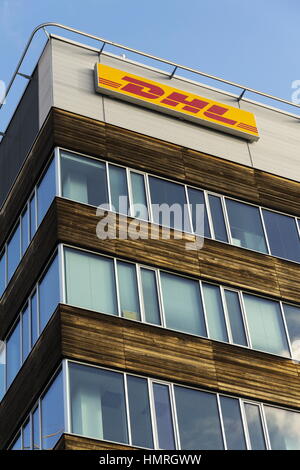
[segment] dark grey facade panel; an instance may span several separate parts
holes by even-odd
[[[14,182],[19,171],[22,166],[27,154],[31,147],[39,131],[39,111],[38,68],[35,68],[32,79],[29,83],[8,127],[0,145],[0,207],[2,206]]]

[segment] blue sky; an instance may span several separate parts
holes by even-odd
[[[0,0],[0,46],[1,50],[0,79],[8,83],[26,42],[35,26],[43,22],[52,21],[59,22],[147,52],[257,89],[290,100],[292,92],[291,83],[300,79],[299,48],[300,0],[126,0]],[[31,53],[22,71],[26,73],[30,73],[44,40],[44,34],[40,32],[34,43]],[[20,83],[7,101],[4,114],[8,113],[25,81],[20,78]],[[52,28],[50,30],[59,34],[66,34]],[[4,123],[2,115],[2,128]]]

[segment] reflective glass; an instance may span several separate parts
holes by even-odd
[[[39,412],[39,408],[37,407],[33,413],[32,418],[32,424],[33,428],[32,432],[33,444],[33,450],[40,450],[41,447],[40,442],[40,427]]]
[[[64,403],[63,388],[62,371],[56,377],[42,398],[41,404],[42,422],[42,449],[52,449],[64,431]]]
[[[69,249],[65,249],[66,273],[66,282],[67,302],[72,305],[101,312],[117,315],[118,314],[114,268],[114,264],[112,259],[77,250]]]
[[[21,228],[22,226],[21,235],[21,249],[22,255],[24,254],[29,244],[29,235],[30,237],[29,230],[29,211],[26,205],[26,210],[23,212],[21,220]]]
[[[59,283],[59,275],[58,260],[58,256],[56,255],[47,270],[43,277],[39,283],[39,302],[40,324],[40,331],[41,333],[51,316],[54,312],[60,300]]]
[[[200,236],[204,236],[210,239],[211,235],[208,219],[204,196],[204,192],[200,190],[192,188],[188,188],[188,193],[191,211],[193,227],[193,231]],[[197,205],[203,206],[204,212],[197,210]],[[204,225],[204,231],[203,228],[203,223]],[[203,217],[204,214],[204,219]]]
[[[245,307],[250,335],[252,346],[253,348],[280,355],[289,357],[290,355],[282,317],[279,302],[263,298],[248,294],[244,294]]]
[[[5,342],[3,341],[4,342],[0,342],[0,401],[1,401],[5,393],[5,384],[6,360],[6,353]]]
[[[30,313],[28,303],[27,304],[25,308],[22,313],[22,358],[23,362],[25,361],[29,353],[31,348],[30,339]]]
[[[13,447],[12,445],[11,450],[21,450],[22,448],[22,444],[21,433],[19,433],[18,436],[14,442]]]
[[[84,366],[77,364],[70,364],[70,382],[71,404],[72,431],[73,433],[93,438],[124,443],[128,443],[127,424],[123,374],[91,367]]]
[[[152,323],[157,325],[161,324],[160,317],[160,312],[158,296],[157,288],[155,271],[143,268],[140,269],[141,274],[142,286],[145,317],[146,322]]]
[[[128,192],[126,171],[125,169],[114,165],[109,165],[109,170],[110,188],[112,208],[115,212],[127,215],[128,213]],[[122,196],[122,200],[118,199]]]
[[[169,387],[166,385],[154,383],[153,388],[156,422],[157,431],[159,447],[161,449],[171,450],[175,449],[175,442],[172,416],[170,400],[169,391]]]
[[[97,206],[108,203],[108,197],[106,171],[106,167],[105,163],[84,157],[62,152],[61,155],[61,168],[62,190],[62,196],[83,203]]]
[[[228,338],[223,308],[220,290],[221,289],[217,286],[210,284],[202,283],[206,315],[208,325],[209,337],[213,339],[227,342]]]
[[[6,283],[6,267],[5,256],[5,252],[2,252],[0,255],[0,297],[1,297],[5,289]]]
[[[31,347],[33,347],[38,338],[39,334],[38,319],[37,296],[37,295],[35,291],[31,298],[30,302],[31,306]]]
[[[15,271],[19,263],[20,259],[20,225],[18,224],[13,234],[8,243],[7,248],[7,269],[8,283]]]
[[[182,185],[154,177],[149,177],[149,181],[153,216],[153,221],[158,224],[178,230],[191,232],[191,226],[187,206],[185,187]]]
[[[119,288],[120,302],[121,313],[123,317],[136,320],[140,320],[140,312],[138,291],[137,282],[136,268],[135,264],[118,261],[117,263],[118,281]]]
[[[217,196],[213,195],[208,195],[210,208],[214,231],[214,238],[219,241],[228,242],[227,232],[222,207],[221,198]]]
[[[130,172],[131,178],[132,195],[133,199],[134,208],[133,216],[139,218],[143,219],[148,220],[148,213],[146,193],[145,187],[144,176],[141,174],[133,172]]]
[[[175,386],[174,388],[178,421],[178,425],[181,444],[181,448],[187,450],[199,449],[204,450],[219,450],[224,449],[223,442],[216,395],[196,390]]]
[[[30,240],[32,239],[36,231],[36,208],[35,199],[35,195],[33,195],[30,201]]]
[[[23,439],[23,450],[31,450],[31,429],[30,420],[28,419],[25,424],[24,424],[22,429]]]
[[[37,221],[38,225],[40,224],[52,202],[56,195],[56,182],[55,167],[55,163],[54,159],[53,159],[45,173],[42,177],[41,181],[37,188],[37,208],[38,206],[37,215]]]
[[[251,450],[263,450],[266,448],[264,434],[261,419],[259,407],[260,406],[248,403],[245,403],[244,406],[246,416],[248,431],[249,436],[251,445]]]
[[[222,414],[224,429],[226,440],[228,450],[246,450],[246,444],[239,402],[237,399],[224,396],[220,396],[220,401]]]
[[[226,204],[233,243],[234,245],[262,252],[267,254],[267,245],[265,239],[260,213],[258,207],[253,206],[230,199],[226,199]]]
[[[296,222],[294,218],[278,213],[266,210],[263,210],[263,215],[271,252],[275,256],[295,261],[300,263],[300,241],[296,225]]]
[[[202,336],[206,336],[206,330],[204,320],[203,309],[201,300],[199,282],[194,280],[162,272],[161,277],[162,294],[163,300],[166,323],[166,327],[177,330]]]
[[[300,308],[295,306],[283,303],[283,308],[284,312],[291,345],[293,357],[298,360],[300,360]]]
[[[147,380],[142,378],[128,375],[127,380],[128,396],[130,420],[132,443],[137,446],[149,448],[153,448],[153,442],[151,418],[149,397]]]
[[[19,320],[18,322],[9,338],[8,338],[6,347],[7,355],[7,389],[14,379],[18,372],[21,366],[21,348],[20,333],[21,329]]]
[[[238,293],[230,290],[225,290],[225,296],[227,308],[228,316],[230,324],[233,342],[236,344],[247,346],[247,342],[244,325],[239,297]]]
[[[288,410],[271,407],[265,405],[264,408],[266,417],[267,425],[272,450],[300,450],[300,413]]]

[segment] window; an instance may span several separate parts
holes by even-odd
[[[136,265],[134,264],[118,261],[117,263],[118,279],[120,302],[121,313],[123,317],[132,319],[136,320],[140,320],[140,314],[139,297],[137,283]]]
[[[243,426],[240,407],[239,402],[237,399],[225,396],[221,396],[220,399],[221,410],[223,418],[224,429],[226,440],[228,450],[246,450],[246,444]]]
[[[37,226],[36,219],[36,204],[35,193],[30,200],[29,209],[30,207],[30,239],[32,239],[36,231]]]
[[[185,186],[171,182],[150,176],[149,175],[149,180],[153,217],[153,221],[158,224],[178,230],[191,232],[191,226],[187,209],[187,204],[185,192]]]
[[[4,342],[0,342],[0,403],[5,393],[5,374],[6,370],[5,366],[6,360],[6,351],[5,344]]]
[[[20,226],[19,223],[15,230],[8,243],[7,248],[7,271],[8,283],[15,271],[19,263],[20,259]]]
[[[37,188],[37,208],[38,206],[37,215],[37,224],[40,224],[52,202],[55,197],[56,193],[56,184],[55,167],[55,163],[54,158],[43,176]]]
[[[132,196],[133,203],[132,212],[132,216],[146,220],[148,220],[148,216],[147,201],[145,186],[144,175],[130,171],[131,180]]]
[[[275,450],[300,450],[300,414],[295,412],[269,406],[264,406],[271,447]]]
[[[170,386],[158,383],[153,383],[153,391],[155,411],[156,424],[158,439],[158,443],[159,449],[163,449],[172,450],[176,448],[173,426],[173,423],[169,391],[169,387]]]
[[[300,360],[300,308],[295,306],[282,303],[286,321],[293,354],[294,359]]]
[[[208,221],[207,210],[205,203],[204,192],[200,190],[192,188],[188,188],[188,194],[190,205],[191,210],[193,227],[193,231],[200,236],[204,236],[210,239],[211,235]],[[201,213],[199,210],[199,205],[203,206],[204,212],[204,223],[203,221],[203,217],[201,217]],[[203,227],[203,222],[204,224],[204,230]]]
[[[220,197],[213,195],[209,194],[208,196],[212,219],[214,232],[214,238],[219,241],[228,242],[227,232],[224,218],[222,205]]]
[[[5,289],[6,283],[6,269],[5,256],[5,252],[2,252],[0,255],[0,297],[1,297]]]
[[[70,364],[70,371],[71,409],[72,431],[73,433],[87,436],[93,438],[124,443],[128,443],[127,421],[125,404],[124,381],[123,374],[95,368],[82,366],[78,364]]]
[[[116,212],[121,214],[128,215],[128,192],[126,171],[124,168],[113,165],[109,165],[109,173],[110,185],[111,199],[112,209]]]
[[[230,199],[226,199],[226,204],[233,243],[234,245],[266,253],[268,252],[261,219],[259,209],[258,207],[253,206],[239,202]]]
[[[152,432],[152,425],[151,418],[149,397],[147,380],[142,378],[128,375],[127,379],[128,399],[131,429],[132,444],[137,446],[149,448],[154,448]]]
[[[31,347],[33,347],[38,338],[39,334],[39,322],[38,317],[37,298],[37,294],[38,293],[34,292],[31,297],[30,301],[31,313]]]
[[[61,167],[62,189],[62,196],[83,203],[98,206],[102,204],[108,204],[108,193],[107,186],[106,167],[105,163],[63,152],[61,154]]]
[[[217,402],[216,395],[192,389],[176,386],[174,386],[179,431],[181,444],[181,448],[189,450],[197,449],[210,450],[219,450],[224,448]]]
[[[43,277],[39,283],[39,303],[40,325],[40,332],[44,329],[47,323],[57,306],[60,300],[59,283],[59,277],[58,258],[57,254],[47,269],[47,270]]]
[[[7,387],[8,388],[14,379],[18,372],[21,366],[21,340],[20,335],[21,333],[20,322],[18,321],[13,331],[7,341],[6,351],[7,351],[6,377]]]
[[[25,252],[26,251],[30,241],[29,224],[29,211],[27,206],[26,204],[26,208],[21,217],[21,255],[23,256]]]
[[[231,331],[233,343],[237,344],[247,346],[247,342],[243,319],[242,314],[240,302],[238,293],[230,290],[225,289],[225,296],[228,315]]]
[[[270,247],[272,255],[295,261],[300,263],[300,242],[295,219],[291,217],[267,210],[263,209],[263,215]]]
[[[27,419],[27,421],[23,426],[22,434],[23,440],[23,450],[31,450],[31,434],[30,419]]]
[[[161,324],[160,315],[160,310],[158,296],[155,271],[145,268],[141,268],[140,272],[141,272],[142,289],[143,303],[144,304],[145,320],[146,322],[154,324],[159,325]]]
[[[211,284],[203,283],[203,292],[207,321],[208,325],[209,337],[216,340],[224,341],[228,342],[228,337],[224,315],[224,313],[221,296],[220,289],[219,287]]]
[[[28,304],[27,304],[23,311],[21,316],[22,320],[22,361],[24,362],[26,359],[29,353],[31,348],[30,339],[30,313]]]
[[[263,429],[261,418],[260,408],[258,405],[247,403],[245,403],[244,406],[246,416],[248,432],[252,450],[262,450],[266,449],[265,439]]]
[[[166,327],[177,330],[202,336],[206,336],[206,330],[204,320],[203,309],[201,301],[199,282],[194,280],[185,278],[167,273],[162,272],[161,277],[162,293],[166,324]]]
[[[40,436],[40,411],[38,406],[34,411],[32,417],[32,428],[33,426],[32,432],[33,450],[39,450],[41,449]]]
[[[250,335],[252,346],[255,349],[261,350],[288,357],[290,356],[288,345],[279,303],[278,302],[255,296],[248,294],[243,294]]]
[[[116,291],[114,268],[113,260],[108,258],[99,256],[89,253],[67,248],[65,250],[66,288],[67,302],[72,305],[101,312],[117,315],[118,313]]]
[[[41,400],[41,409],[42,431],[42,449],[52,449],[64,431],[64,398],[63,389],[62,372],[60,372],[54,380],[44,395]]]

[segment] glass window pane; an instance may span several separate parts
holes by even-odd
[[[159,325],[161,324],[160,317],[160,312],[158,296],[155,271],[143,268],[140,269],[141,275],[143,295],[143,299],[145,315],[145,320],[150,323]]]
[[[20,226],[19,223],[8,243],[7,248],[7,269],[8,283],[9,281],[13,275],[19,263],[20,259]]]
[[[12,445],[11,450],[22,450],[22,444],[21,433],[19,433],[15,441],[14,442],[13,447]]]
[[[233,398],[221,396],[220,401],[222,413],[224,428],[228,450],[246,450],[246,445],[243,426],[240,408],[239,401]]]
[[[211,235],[208,221],[207,210],[205,203],[204,192],[193,188],[188,188],[188,193],[191,211],[193,227],[193,231],[200,236],[204,236],[210,239]],[[201,205],[204,206],[204,234],[203,231],[203,217],[199,219],[199,211],[197,214],[197,205]]]
[[[21,366],[21,358],[20,325],[19,320],[18,322],[9,338],[8,337],[6,349],[7,353],[7,389],[14,379],[18,372]]]
[[[264,405],[264,406],[271,447],[274,450],[300,450],[300,414],[296,412],[272,407]]]
[[[47,270],[42,279],[39,283],[39,302],[40,324],[40,331],[41,333],[51,316],[55,310],[60,300],[59,285],[59,277],[58,258],[57,254],[47,269]]]
[[[54,159],[53,159],[39,184],[37,188],[37,205],[38,209],[37,213],[38,225],[40,224],[52,202],[56,195],[56,184],[55,167],[55,163]]]
[[[228,337],[225,320],[220,290],[221,289],[217,286],[210,284],[202,283],[205,307],[208,325],[209,337],[213,339],[228,342]]]
[[[263,430],[260,413],[259,406],[254,404],[244,403],[244,407],[246,416],[248,431],[249,436],[252,450],[263,450],[266,448]]]
[[[64,431],[64,404],[63,387],[62,372],[60,372],[54,380],[44,395],[41,402],[42,424],[42,449],[52,449]]]
[[[136,267],[134,264],[123,262],[118,261],[117,264],[118,278],[120,301],[121,313],[123,317],[132,319],[136,320],[140,320],[140,312],[138,292],[137,282]]]
[[[26,208],[22,215],[21,221],[22,231],[21,235],[22,241],[21,239],[22,248],[21,246],[22,255],[24,254],[29,244],[29,211],[27,205]]]
[[[33,347],[38,338],[39,334],[38,319],[37,298],[37,295],[35,291],[34,293],[31,297],[31,302],[30,300],[31,306],[31,347]]]
[[[191,225],[189,219],[185,190],[183,185],[171,182],[161,179],[153,177],[149,177],[149,182],[153,216],[153,221],[157,224],[183,231],[191,232]],[[161,208],[159,206],[163,204],[165,205]]]
[[[204,320],[203,309],[201,300],[199,282],[194,280],[162,272],[161,275],[161,279],[163,302],[167,328],[175,329],[177,330],[202,336],[206,336],[206,330]]]
[[[27,304],[25,308],[22,313],[22,358],[23,362],[25,361],[29,353],[31,348],[30,345],[30,315],[28,303]]]
[[[1,401],[5,393],[5,384],[6,358],[6,350],[5,343],[4,341],[0,341],[0,401]]]
[[[36,208],[35,199],[35,195],[33,195],[30,201],[30,240],[32,239],[36,231]]]
[[[111,198],[112,210],[118,213],[128,215],[128,192],[126,171],[125,168],[117,167],[119,166],[109,165],[109,172],[110,186]],[[123,198],[120,200],[121,196]]]
[[[233,243],[234,245],[262,252],[267,254],[267,247],[264,234],[259,210],[257,207],[229,199],[226,199],[226,204],[230,226]]]
[[[37,407],[34,412],[32,416],[32,421],[33,429],[32,433],[33,443],[33,450],[39,450],[41,449],[40,440],[40,427],[39,412],[39,408]]]
[[[284,304],[283,302],[283,308],[286,320],[289,336],[291,344],[293,357],[298,360],[300,360],[300,308],[292,305]]]
[[[224,218],[222,206],[221,202],[221,198],[213,195],[208,195],[210,208],[211,212],[211,215],[213,223],[215,239],[221,241],[228,242],[227,232]]]
[[[243,345],[247,346],[247,342],[242,314],[238,293],[230,290],[225,290],[225,295],[228,315],[233,341],[236,344]]]
[[[66,280],[67,302],[72,305],[115,315],[118,315],[116,292],[116,288],[113,259],[108,258],[77,250],[69,249],[65,249],[66,271]]]
[[[274,301],[248,294],[244,294],[245,307],[251,340],[253,348],[280,355],[289,357],[290,355],[282,317],[279,302]]]
[[[5,252],[2,252],[0,255],[0,297],[1,297],[5,289],[6,283],[6,269],[5,256]]]
[[[123,374],[91,367],[84,366],[77,364],[70,364],[70,382],[71,404],[72,433],[94,438],[124,443],[128,443],[127,424]]]
[[[146,194],[145,187],[144,176],[141,174],[133,172],[130,172],[131,178],[132,195],[134,207],[133,208],[133,216],[139,218],[143,219],[148,220],[148,211]]]
[[[62,189],[62,196],[83,203],[98,206],[102,204],[108,204],[108,197],[106,171],[106,167],[105,163],[91,159],[62,152],[61,155],[61,167]]]
[[[31,450],[31,431],[30,420],[28,419],[25,424],[24,424],[22,429],[23,439],[23,450]]]
[[[175,449],[175,440],[174,435],[172,415],[169,392],[169,387],[165,385],[154,383],[153,388],[156,421],[158,440],[160,449],[173,450]]]
[[[300,241],[296,225],[295,218],[267,210],[262,210],[271,252],[273,255],[298,262],[300,262]]]
[[[224,448],[218,409],[216,395],[183,387],[175,386],[174,388],[175,392],[176,406],[180,439],[181,443],[181,448],[185,450],[193,450],[197,449],[206,450],[219,450]]]
[[[130,421],[132,441],[133,445],[149,448],[153,449],[153,441],[150,408],[148,389],[148,384],[146,379],[141,378],[128,375],[127,377],[128,399],[129,405]]]

